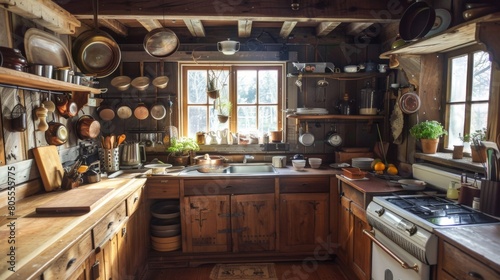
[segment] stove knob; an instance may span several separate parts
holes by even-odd
[[[381,210],[376,210],[375,213],[377,213],[379,217],[381,216],[385,213],[385,209],[383,208],[379,209]]]
[[[411,235],[410,236],[414,235],[417,231],[417,227],[414,225],[409,228],[404,229],[407,231],[409,231],[407,232]]]

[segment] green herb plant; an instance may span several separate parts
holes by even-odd
[[[171,146],[167,148],[167,151],[171,153],[175,156],[179,156],[188,155],[192,151],[198,151],[200,150],[199,146],[194,139],[186,137],[183,137],[178,139],[176,138],[172,138]]]
[[[447,134],[447,132],[442,125],[438,121],[432,120],[431,121],[427,121],[418,123],[413,126],[410,130],[410,135],[417,139],[437,139],[442,136]]]

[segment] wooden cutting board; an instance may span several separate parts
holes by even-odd
[[[46,146],[34,148],[33,151],[34,156],[45,190],[48,192],[52,191],[61,187],[64,170],[62,165],[60,159],[56,146],[50,145],[51,146]]]
[[[55,197],[51,200],[40,206],[36,208],[36,212],[40,214],[82,214],[90,212],[97,203],[113,190],[111,187],[106,189],[75,189],[69,190]]]

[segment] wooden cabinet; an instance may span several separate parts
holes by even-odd
[[[246,252],[269,251],[275,250],[276,236],[275,216],[276,211],[274,191],[274,178],[251,179],[242,178],[220,179],[209,183],[205,180],[185,180],[184,184],[183,215],[185,244],[183,246],[185,252]],[[200,195],[208,185],[216,195]]]
[[[458,248],[447,242],[439,238],[439,255],[437,279],[500,279],[500,272],[494,270],[487,265],[470,256]]]
[[[338,243],[339,241],[338,256],[340,261],[344,264],[356,275],[358,279],[370,279],[371,275],[371,240],[363,234],[363,229],[372,230],[367,221],[365,209],[366,207],[363,193],[344,183],[339,180],[340,199]]]
[[[324,244],[329,241],[328,236],[330,232],[329,215],[329,196],[330,182],[329,177],[315,176],[297,177],[280,178],[279,184],[280,188],[279,205],[279,219],[280,229],[279,233],[280,251],[287,252],[312,252],[330,248],[329,244]]]

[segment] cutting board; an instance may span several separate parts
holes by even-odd
[[[76,189],[68,190],[42,205],[36,208],[36,212],[40,214],[82,214],[90,212],[97,203],[114,189],[108,188],[106,189]]]
[[[56,146],[50,145],[51,146],[46,146],[34,148],[33,152],[35,159],[45,190],[48,192],[52,191],[61,187],[64,170],[62,165],[60,159]]]

